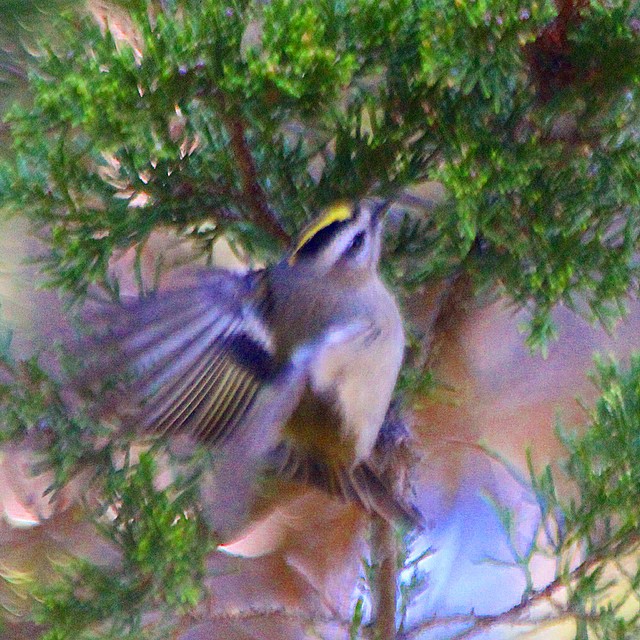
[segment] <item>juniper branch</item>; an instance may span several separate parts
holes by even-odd
[[[397,548],[393,525],[379,516],[374,515],[372,519],[371,540],[371,547],[372,563],[374,570],[374,584],[371,585],[374,599],[374,618],[372,626],[373,636],[377,640],[394,640],[396,636],[396,627],[395,620],[397,605]]]
[[[279,241],[283,245],[287,246],[291,239],[280,223],[275,213],[269,205],[267,196],[260,183],[253,156],[246,139],[246,125],[239,113],[231,113],[224,96],[217,89],[211,93],[218,106],[220,117],[230,138],[230,146],[236,161],[241,180],[242,188],[241,197],[251,210],[253,222]]]

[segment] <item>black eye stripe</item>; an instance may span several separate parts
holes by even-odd
[[[318,253],[322,247],[326,246],[341,230],[351,222],[349,219],[345,221],[336,221],[319,231],[307,242],[298,250],[296,255],[299,257],[307,257],[312,256]]]
[[[364,244],[366,235],[364,231],[360,231],[355,235],[346,251],[347,254],[352,255],[356,253],[361,249]]]

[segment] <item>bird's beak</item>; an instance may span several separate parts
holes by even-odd
[[[387,199],[375,205],[371,213],[371,220],[372,226],[377,226],[382,220],[388,211],[392,203],[392,199]]]

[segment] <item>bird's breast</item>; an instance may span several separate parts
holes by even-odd
[[[392,298],[389,304],[384,306],[385,313],[376,313],[358,318],[356,322],[361,323],[362,329],[353,338],[338,349],[328,351],[313,363],[310,373],[310,387],[318,397],[333,399],[337,422],[335,429],[341,439],[352,444],[353,462],[368,458],[373,448],[390,402],[402,361],[404,349],[404,338],[401,318]]]
[[[377,277],[362,286],[343,291],[334,282],[316,283],[311,287],[288,281],[286,287],[276,284],[272,320],[278,353],[285,360],[305,345],[321,345],[310,366],[308,391],[284,431],[307,448],[322,449],[328,456],[337,446],[341,454],[347,453],[353,464],[370,456],[390,402],[402,361],[404,349],[404,338],[402,320],[395,300]],[[350,332],[353,327],[353,337],[339,343],[337,347],[328,346],[332,332]]]
[[[401,335],[392,335],[389,327],[382,329],[373,327],[372,334],[362,339],[363,343],[345,354],[344,366],[336,372],[335,387],[341,418],[341,436],[348,440],[353,440],[355,461],[368,458],[374,446],[388,408],[402,360],[404,343]]]

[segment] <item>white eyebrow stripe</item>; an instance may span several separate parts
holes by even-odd
[[[365,214],[369,213],[363,209],[358,220],[349,229],[351,233],[344,232],[334,239],[326,251],[328,255],[334,258],[334,262],[343,257],[357,234],[361,232],[365,232],[365,248],[367,243],[370,242],[369,223],[370,216]]]

